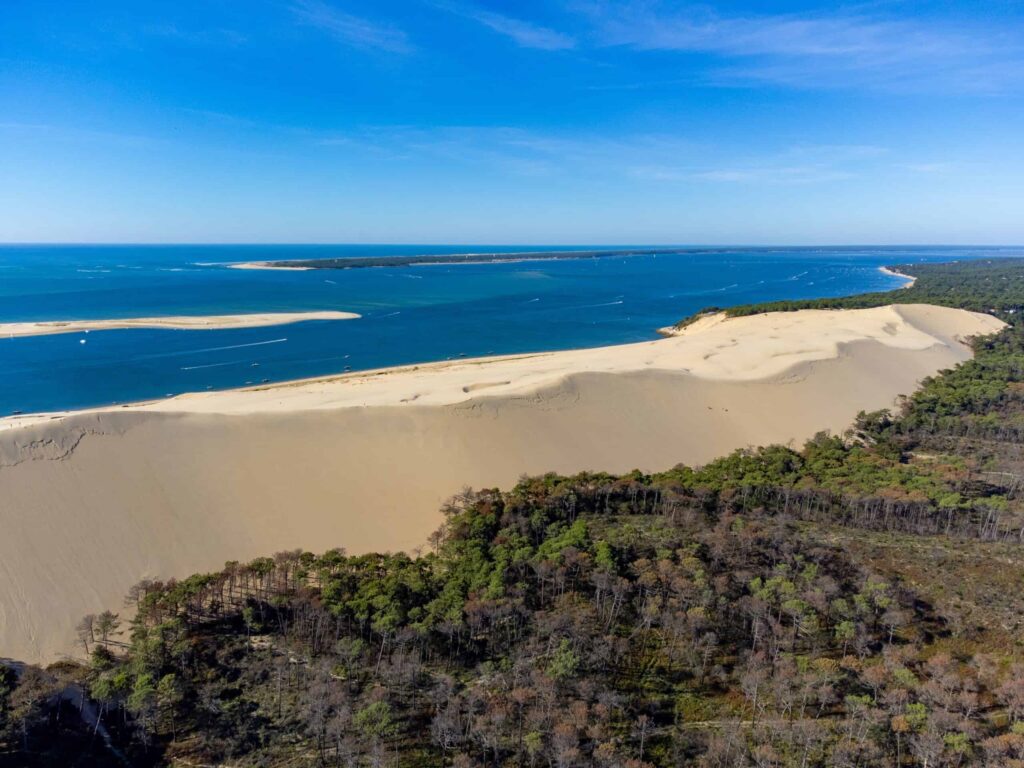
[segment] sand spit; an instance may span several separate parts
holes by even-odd
[[[289,266],[283,265],[270,261],[257,261],[255,262],[246,262],[227,264],[228,268],[248,270],[269,270],[292,271],[310,271],[313,267],[299,266]]]
[[[907,281],[900,287],[904,289],[909,288],[915,284],[917,280],[917,277],[911,275],[907,275],[894,269],[884,266],[879,267],[879,271],[888,275],[900,278]]]
[[[181,576],[285,549],[412,550],[439,524],[438,504],[464,486],[509,486],[523,473],[666,468],[678,462],[701,463],[741,446],[805,440],[820,429],[843,430],[859,410],[889,406],[922,378],[970,357],[960,338],[996,331],[1002,324],[989,316],[943,308],[910,305],[844,312],[808,311],[730,319],[706,318],[674,338],[617,347],[427,365],[221,393],[190,395],[130,407],[0,421],[0,599],[0,656],[49,661],[74,650],[73,625],[82,614],[119,606],[124,592],[142,577]]]
[[[97,320],[66,320],[0,323],[0,338],[122,329],[220,330],[224,329],[272,326],[315,320],[348,320],[362,317],[356,313],[336,311],[316,311],[314,312],[264,313],[198,316],[170,316]]]

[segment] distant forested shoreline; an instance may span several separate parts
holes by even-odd
[[[843,297],[812,299],[782,300],[724,307],[708,307],[680,321],[675,327],[680,328],[707,314],[723,312],[731,318],[768,312],[808,309],[861,309],[896,304],[923,303],[965,309],[992,314],[1008,322],[1024,307],[1024,260],[1015,257],[941,263],[896,264],[885,267],[889,272],[915,279],[912,284],[895,290],[860,294]]]
[[[525,250],[514,252],[492,252],[437,254],[420,254],[381,256],[360,256],[328,258],[295,259],[249,262],[270,268],[307,269],[327,269],[331,270],[379,267],[391,267],[513,262],[539,260],[578,260],[637,256],[725,254],[736,251],[736,247],[694,246],[673,247],[660,246],[656,247],[586,248],[575,250]],[[805,246],[785,248],[761,247],[743,249],[764,253],[802,251],[813,252],[821,249],[814,247]],[[858,247],[831,247],[835,251],[859,251]]]
[[[349,269],[379,267],[389,267],[514,262],[530,260],[576,260],[630,256],[672,254],[684,252],[717,252],[708,250],[692,251],[673,249],[654,248],[650,249],[611,249],[552,251],[526,251],[510,253],[500,252],[464,254],[432,254],[400,256],[322,258],[257,262],[269,267],[315,269]]]

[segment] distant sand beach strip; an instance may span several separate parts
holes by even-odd
[[[524,473],[668,469],[677,463],[702,464],[738,448],[775,443],[801,444],[820,430],[845,431],[859,411],[889,407],[926,377],[971,357],[965,338],[995,332],[1004,324],[989,315],[926,305],[901,305],[858,310],[807,310],[731,318],[707,316],[670,338],[619,346],[457,361],[357,373],[223,392],[201,392],[131,406],[0,418],[0,640],[4,654],[27,661],[51,661],[75,650],[74,624],[82,614],[119,608],[128,589],[142,578],[180,577],[283,550],[411,551],[424,545],[441,521],[440,504],[464,487],[510,487]]]
[[[879,271],[885,274],[903,279],[905,282],[901,288],[909,288],[915,284],[917,280],[917,277],[904,274],[888,267],[883,266],[879,267]]]
[[[92,331],[131,329],[219,330],[238,328],[251,328],[280,325],[317,320],[348,320],[361,318],[360,314],[340,311],[317,311],[313,312],[268,313],[198,316],[174,316],[89,320],[65,320],[0,323],[0,338],[46,335]]]
[[[246,262],[227,264],[228,268],[247,270],[268,270],[291,271],[308,271],[313,269],[312,267],[300,266],[290,266],[267,261],[257,261],[255,262]]]

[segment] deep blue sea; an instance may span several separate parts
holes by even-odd
[[[880,265],[1024,254],[1023,249],[951,248],[787,248],[682,249],[680,253],[570,260],[301,271],[251,271],[225,268],[229,262],[303,258],[563,250],[537,246],[9,246],[0,246],[0,322],[337,309],[361,313],[362,319],[223,331],[125,330],[0,339],[0,413],[71,409],[273,381],[459,357],[604,345],[654,339],[657,329],[710,305],[722,306],[766,300],[834,296],[899,287],[903,281],[879,272]]]

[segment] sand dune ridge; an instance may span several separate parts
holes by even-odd
[[[424,365],[218,393],[201,393],[133,406],[0,420],[0,655],[38,662],[74,651],[74,624],[82,614],[119,606],[126,589],[143,577],[179,577],[286,549],[413,550],[438,526],[440,502],[464,486],[509,486],[523,473],[667,469],[678,462],[700,464],[736,448],[777,442],[798,444],[821,429],[844,430],[858,411],[890,406],[924,377],[969,358],[963,337],[996,331],[1002,323],[986,315],[924,305],[841,312],[793,313],[701,321],[677,337],[625,346]]]

